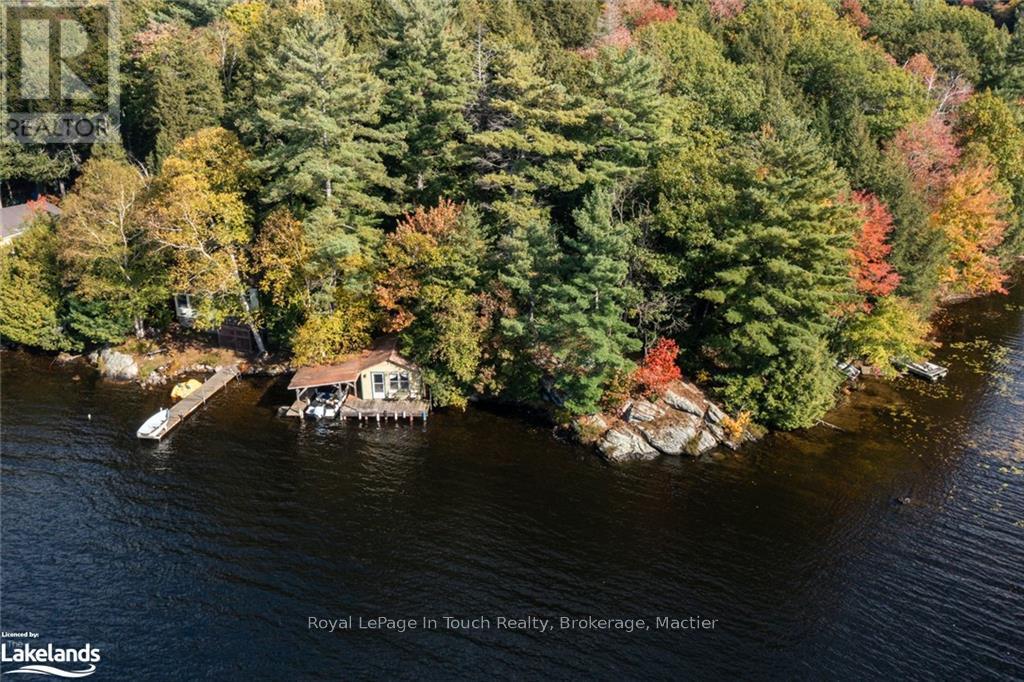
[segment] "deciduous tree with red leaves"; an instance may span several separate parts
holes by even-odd
[[[681,372],[676,362],[679,351],[678,345],[674,340],[661,338],[646,353],[643,363],[636,370],[634,376],[635,383],[642,385],[648,394],[658,394],[672,382],[681,378]]]
[[[866,33],[871,24],[870,18],[865,12],[859,0],[842,0],[840,8],[840,16],[856,26],[862,35]]]
[[[914,185],[926,198],[933,207],[939,205],[954,168],[961,156],[949,125],[937,112],[928,119],[909,125],[897,134],[891,144],[891,148],[900,154],[909,168]]]
[[[662,3],[657,0],[625,0],[622,4],[621,12],[626,23],[631,30],[637,30],[649,24],[674,20],[677,16],[677,10]]]
[[[856,237],[856,241],[851,253],[853,261],[852,275],[860,293],[872,299],[889,295],[895,290],[901,279],[887,260],[892,248],[886,240],[893,227],[893,220],[887,206],[871,193],[865,192],[856,192],[853,198],[859,209],[860,229]]]

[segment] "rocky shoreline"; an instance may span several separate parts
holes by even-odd
[[[676,380],[655,398],[637,398],[626,401],[617,412],[597,414],[579,418],[573,426],[577,440],[596,449],[597,453],[608,462],[617,463],[651,460],[661,456],[700,456],[722,446],[735,450],[763,435],[763,429],[748,422],[742,415],[732,416],[706,397],[695,384]],[[278,376],[293,370],[288,362],[277,359],[254,361],[224,353],[220,363],[213,363],[210,349],[202,349],[211,354],[210,361],[186,363],[187,354],[170,352],[159,356],[155,365],[151,354],[135,354],[122,349],[109,347],[95,350],[84,356],[63,353],[57,356],[57,362],[68,364],[78,361],[88,362],[106,380],[137,383],[144,388],[157,388],[184,377],[213,373],[222,366],[235,362],[245,376]]]
[[[224,366],[236,363],[244,376],[278,376],[293,370],[290,364],[272,359],[264,361],[235,358],[229,354],[210,353],[209,361],[187,362],[184,355],[167,354],[158,358],[154,367],[151,355],[130,353],[116,348],[107,347],[95,350],[83,356],[60,353],[55,360],[63,365],[82,360],[96,369],[103,378],[111,381],[134,382],[145,388],[159,387],[175,380],[198,374],[212,374]],[[214,362],[215,355],[220,362]]]
[[[652,460],[663,455],[696,457],[722,446],[737,450],[745,443],[755,440],[763,433],[763,429],[750,423],[743,415],[731,416],[707,398],[701,390],[691,382],[675,381],[656,400],[636,399],[627,401],[616,414],[599,414],[581,418],[577,423],[577,431],[582,441],[593,444],[604,459],[615,463]]]

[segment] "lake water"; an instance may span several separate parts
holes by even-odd
[[[870,382],[827,418],[835,427],[774,436],[742,453],[611,467],[587,450],[555,441],[548,428],[478,409],[433,415],[426,426],[299,423],[274,416],[289,397],[279,381],[237,381],[158,446],[137,441],[133,431],[165,401],[167,393],[98,381],[87,369],[53,367],[48,359],[6,352],[2,372],[2,629],[34,631],[57,647],[90,644],[103,653],[94,679],[333,679],[370,677],[681,678],[875,679],[897,677],[1024,679],[1024,285],[1011,294],[958,305],[944,313],[938,361],[952,369],[946,382]],[[651,629],[508,630],[498,628],[498,617],[645,618]],[[309,618],[349,618],[438,619],[438,628],[398,631],[309,629]],[[718,619],[713,630],[656,629],[657,617]],[[490,619],[491,628],[444,628],[443,616]]]

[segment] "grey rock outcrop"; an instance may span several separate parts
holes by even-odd
[[[625,418],[630,423],[654,421],[666,413],[666,408],[662,406],[654,404],[646,400],[639,399],[633,402],[626,412]]]
[[[651,446],[640,432],[630,425],[622,425],[608,430],[598,442],[597,447],[607,460],[613,462],[621,462],[653,459],[660,454],[658,450]]]
[[[674,388],[670,387],[665,393],[663,397],[665,402],[674,409],[688,413],[699,417],[703,416],[707,408],[708,402],[694,395],[688,391],[681,391],[678,387]]]
[[[713,449],[719,445],[720,441],[707,429],[703,429],[697,435],[688,445],[688,453],[695,456],[703,454]]]
[[[734,438],[727,427],[728,416],[721,408],[707,400],[697,386],[678,380],[664,392],[661,400],[654,401],[639,399],[626,403],[618,413],[618,418],[612,415],[592,415],[578,420],[578,431],[589,435],[583,442],[594,442],[603,456],[612,463],[652,459],[661,454],[699,456],[723,445],[735,450],[744,442],[756,439],[749,429],[740,437]]]
[[[655,423],[641,424],[637,427],[643,434],[648,443],[662,453],[669,455],[679,455],[685,452],[688,445],[696,436],[701,423],[699,418],[691,414],[683,412],[675,415],[670,419],[665,419]]]
[[[132,356],[107,348],[106,348],[98,353],[97,364],[102,376],[109,379],[123,381],[138,379],[139,374],[139,368]]]

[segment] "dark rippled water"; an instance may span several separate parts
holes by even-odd
[[[104,654],[94,679],[286,679],[378,677],[713,678],[851,679],[918,678],[1024,679],[1024,586],[1024,296],[1019,285],[1011,295],[956,306],[944,316],[939,360],[952,366],[946,383],[870,383],[828,418],[837,427],[772,437],[746,452],[697,461],[673,459],[620,468],[605,466],[586,450],[558,443],[542,428],[479,410],[434,416],[426,427],[299,424],[273,416],[288,395],[274,382],[237,382],[160,446],[138,443],[133,430],[164,401],[164,393],[99,382],[87,371],[52,368],[48,360],[5,353],[2,378],[2,626],[6,631],[29,629],[60,645],[90,643]],[[719,619],[715,631],[595,631],[515,632],[492,630],[326,633],[307,629],[308,617],[348,617],[594,616],[620,618],[694,616]]]

